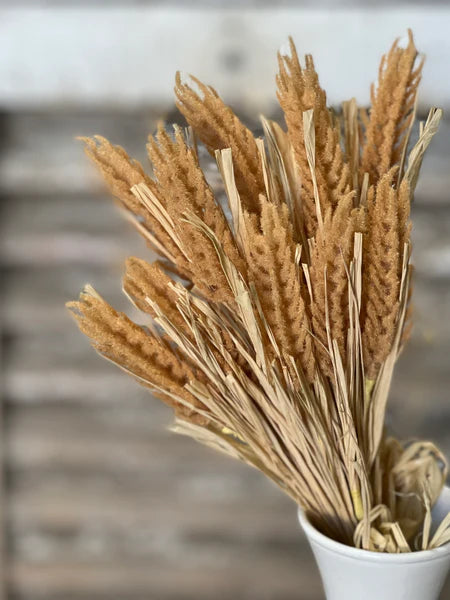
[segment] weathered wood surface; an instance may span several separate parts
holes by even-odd
[[[208,599],[229,600],[318,600],[323,598],[314,563],[296,524],[295,507],[258,473],[168,432],[170,412],[116,369],[95,356],[64,310],[63,302],[76,296],[82,285],[89,280],[114,304],[124,310],[128,306],[119,289],[123,259],[129,254],[149,256],[145,245],[120,219],[73,136],[101,132],[145,161],[144,143],[156,120],[143,114],[53,113],[12,113],[3,125],[4,135],[0,166],[2,289],[2,319],[6,415],[5,434],[7,497],[7,580],[10,598],[24,600],[108,600],[112,598],[174,600]],[[450,366],[450,171],[450,126],[446,123],[424,165],[423,177],[414,209],[416,270],[416,326],[411,344],[398,365],[389,414],[390,426],[398,435],[431,437],[450,455]]]

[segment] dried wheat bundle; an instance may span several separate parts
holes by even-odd
[[[153,173],[151,177],[120,148],[99,137],[85,140],[87,154],[97,166],[126,215],[160,258],[152,264],[137,258],[128,259],[122,289],[143,314],[145,325],[137,325],[115,310],[89,286],[68,306],[97,351],[151,389],[175,410],[175,429],[259,469],[305,510],[312,523],[334,539],[366,549],[396,553],[435,547],[450,539],[450,516],[432,536],[430,510],[447,477],[444,457],[431,443],[419,442],[403,445],[384,434],[385,409],[394,366],[407,337],[411,286],[410,245],[410,206],[425,151],[437,129],[442,112],[432,108],[409,155],[408,144],[415,116],[416,95],[422,67],[410,32],[406,49],[396,42],[382,60],[370,110],[359,109],[354,99],[344,103],[340,117],[331,114],[311,56],[302,67],[292,40],[289,55],[279,55],[278,95],[288,130],[263,118],[264,139],[256,139],[213,89],[193,78],[188,83],[176,75],[176,103],[190,125],[185,131],[175,126],[173,136],[162,127],[149,139],[148,151]],[[216,159],[229,204],[224,211],[200,168],[196,140],[200,140]]]

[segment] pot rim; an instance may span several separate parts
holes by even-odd
[[[365,550],[346,545],[331,539],[317,530],[307,519],[301,507],[298,507],[298,516],[299,522],[309,540],[330,551],[358,560],[368,562],[405,564],[406,563],[422,563],[446,558],[450,556],[450,541],[437,548],[398,554],[377,552]],[[443,491],[450,499],[450,488],[445,486]]]

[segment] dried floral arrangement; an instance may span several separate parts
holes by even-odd
[[[432,108],[410,153],[408,147],[415,116],[417,91],[423,67],[410,32],[406,48],[396,42],[381,61],[377,85],[372,87],[370,110],[359,108],[354,99],[343,103],[340,115],[329,110],[311,55],[302,67],[291,39],[289,54],[279,55],[278,96],[288,130],[263,117],[264,139],[256,139],[213,89],[192,77],[187,83],[177,73],[175,89],[177,105],[189,125],[185,130],[175,126],[171,136],[161,124],[156,135],[149,137],[148,152],[153,172],[151,176],[122,149],[99,136],[84,139],[87,154],[98,168],[123,212],[160,258],[152,263],[134,257],[127,260],[122,290],[146,316],[144,326],[115,311],[90,285],[68,306],[98,353],[122,368],[175,410],[174,429],[259,469],[304,509],[311,522],[326,535],[349,545],[382,552],[405,552],[436,547],[450,541],[450,514],[432,535],[430,509],[440,493],[447,474],[444,457],[430,441],[402,444],[384,433],[385,410],[394,366],[409,334],[411,283],[410,206],[425,151],[438,127],[442,112]],[[198,162],[198,140],[215,157],[227,199],[212,191]]]

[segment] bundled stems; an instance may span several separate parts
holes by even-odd
[[[354,99],[343,104],[342,119],[330,114],[312,57],[307,56],[303,67],[291,39],[289,55],[279,55],[278,96],[288,129],[262,118],[265,139],[256,139],[212,88],[193,78],[187,81],[176,75],[176,103],[190,125],[185,134],[178,126],[172,134],[161,126],[148,143],[152,177],[121,148],[100,137],[84,139],[88,156],[93,160],[126,215],[160,258],[152,264],[135,257],[128,259],[122,289],[143,315],[144,326],[115,311],[90,285],[69,308],[98,353],[121,367],[175,410],[175,430],[259,469],[305,510],[312,523],[334,539],[366,549],[390,552],[403,552],[430,547],[435,547],[449,539],[450,522],[445,521],[433,537],[430,533],[430,510],[445,481],[445,460],[429,441],[404,446],[384,433],[385,410],[395,362],[405,341],[411,292],[410,237],[410,205],[425,151],[436,131],[442,113],[434,108],[420,129],[418,142],[407,154],[422,67],[410,32],[406,49],[396,42],[381,63],[378,82],[372,89],[372,107],[367,111],[358,108]],[[194,139],[200,139],[215,158],[222,177],[228,206],[210,189],[198,160]]]

